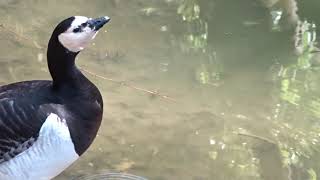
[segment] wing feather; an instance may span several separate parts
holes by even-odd
[[[31,146],[38,137],[41,126],[45,120],[46,114],[39,112],[39,107],[44,104],[48,103],[48,100],[44,98],[43,92],[47,89],[50,84],[49,81],[29,81],[27,82],[18,83],[0,87],[0,164],[14,157],[25,150]],[[29,88],[31,87],[37,87],[35,88]]]

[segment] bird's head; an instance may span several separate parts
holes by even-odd
[[[52,35],[52,37],[57,38],[59,42],[63,47],[72,52],[77,53],[85,48],[96,35],[100,28],[104,26],[106,23],[110,21],[110,17],[106,16],[94,19],[82,16],[73,16],[71,17],[66,19],[59,23],[55,29]]]

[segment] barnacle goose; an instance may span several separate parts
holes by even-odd
[[[48,67],[53,80],[39,80],[19,82],[0,87],[0,180],[44,180],[51,179],[59,174],[81,156],[90,145],[94,139],[101,123],[103,111],[103,101],[100,93],[96,86],[85,77],[75,65],[75,59],[79,52],[84,49],[95,36],[100,28],[111,19],[107,16],[94,19],[81,16],[74,16],[61,21],[54,30],[48,44],[47,55]]]

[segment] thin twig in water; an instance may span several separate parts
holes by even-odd
[[[35,47],[39,49],[43,49],[44,45],[41,45],[28,36],[26,35],[21,34],[9,27],[3,24],[0,24],[0,28],[1,28],[6,31],[12,34],[18,39],[23,39],[28,42],[32,42]]]
[[[113,82],[121,85],[124,86],[148,93],[154,96],[158,96],[165,99],[173,102],[177,102],[176,100],[166,95],[163,95],[156,91],[153,91],[138,87],[135,86],[127,83],[123,81],[119,81],[115,80],[102,76],[96,74],[83,68],[81,68],[79,69],[89,74],[99,78]],[[38,43],[31,38],[23,34],[18,33],[17,31],[13,30],[5,25],[1,23],[0,24],[0,28],[14,35],[16,38],[21,39],[22,39],[33,42],[33,44],[36,48],[41,49],[45,46],[43,45]]]
[[[244,133],[236,133],[237,135],[244,136],[260,140],[264,141],[270,144],[277,145],[276,142],[273,141],[264,137],[263,137],[256,135]]]
[[[156,91],[153,91],[138,87],[127,83],[123,81],[120,81],[109,78],[99,75],[97,75],[97,74],[87,70],[81,67],[80,66],[80,70],[89,74],[95,77],[99,78],[116,83],[120,85],[135,89],[141,91],[146,92],[144,93],[148,93],[154,96],[158,96],[165,99],[173,102],[177,102],[176,100],[166,95],[163,95]]]

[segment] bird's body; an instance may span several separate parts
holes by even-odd
[[[86,78],[75,66],[75,57],[84,45],[86,38],[91,40],[94,36],[98,29],[110,19],[105,18],[102,22],[97,23],[98,25],[90,27],[90,19],[83,17],[72,17],[65,20],[57,26],[49,42],[48,49],[48,65],[53,81],[40,80],[20,82],[0,87],[0,180],[28,180],[41,179],[45,180],[53,178],[60,173],[77,159],[81,155],[85,152],[94,139],[101,123],[103,111],[103,103],[101,95],[97,87]],[[70,43],[68,34],[70,30],[77,28],[74,24],[77,20],[80,27],[82,25],[86,34],[77,34],[82,42],[77,44],[77,38],[72,38],[72,46],[66,43]],[[64,40],[60,40],[61,34],[65,35]],[[83,23],[88,23],[87,27]],[[95,29],[99,25],[100,27]]]

